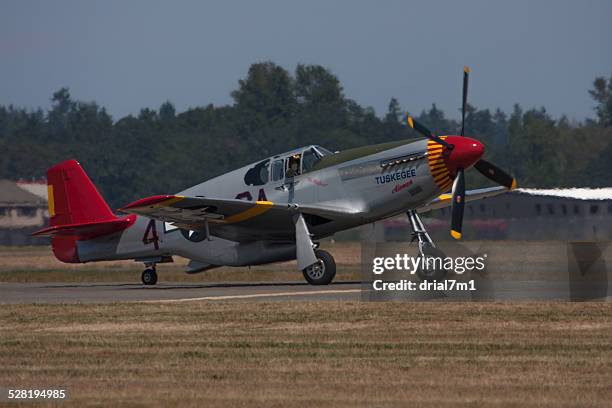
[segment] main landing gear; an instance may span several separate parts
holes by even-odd
[[[334,258],[329,252],[322,250],[316,250],[315,255],[318,261],[302,270],[304,277],[310,285],[327,285],[332,281],[336,273],[336,266]]]
[[[142,283],[145,285],[154,285],[156,284],[158,279],[155,267],[155,264],[149,264],[145,266],[148,268],[144,270],[141,276]]]
[[[433,261],[426,264],[432,267],[425,267],[423,266],[427,259],[434,258],[444,258],[445,256],[443,252],[436,247],[426,230],[420,218],[415,210],[410,210],[407,213],[412,229],[412,242],[416,240],[418,241],[420,255],[424,261],[416,272],[418,277],[423,281],[442,280],[446,277],[446,270],[443,268],[437,268]]]
[[[304,277],[309,284],[314,285],[327,285],[332,281],[336,273],[336,265],[332,256],[329,252],[318,249],[318,245],[312,242],[312,236],[302,214],[294,216],[296,240],[296,256],[298,267],[303,273]]]

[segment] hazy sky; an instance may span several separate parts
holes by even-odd
[[[592,115],[593,103],[587,92],[596,76],[612,75],[612,1],[419,1],[248,1],[48,1],[0,1],[0,104],[49,108],[51,93],[63,86],[69,87],[75,99],[97,102],[106,107],[115,119],[144,107],[158,107],[165,100],[172,101],[180,112],[190,106],[230,104],[230,95],[253,62],[272,60],[293,72],[297,63],[320,64],[330,69],[340,78],[348,97],[383,114],[392,95],[398,98],[403,108],[417,113],[434,102],[454,118],[459,114],[462,66],[471,66],[470,103],[480,108],[502,108],[508,112],[516,101],[527,107],[544,106],[556,116],[564,113],[577,121]]]

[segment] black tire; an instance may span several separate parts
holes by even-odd
[[[145,285],[154,285],[156,284],[158,279],[156,271],[153,269],[148,269],[144,270],[141,276],[142,283]]]
[[[435,281],[433,280],[441,281],[445,279],[447,273],[446,269],[442,268],[428,268],[419,267],[416,272],[418,277],[423,281]],[[423,247],[423,254],[424,258],[440,258],[445,259],[445,254],[441,251],[434,247]]]
[[[304,277],[309,284],[314,285],[326,285],[331,283],[336,273],[336,266],[334,258],[329,252],[322,250],[315,250],[315,256],[319,259],[317,263],[303,270]]]

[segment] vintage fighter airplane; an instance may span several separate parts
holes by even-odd
[[[119,209],[128,215],[119,217],[113,213],[76,160],[68,160],[48,170],[48,194],[50,226],[33,235],[51,236],[53,252],[60,261],[71,263],[124,259],[131,259],[145,263],[142,281],[146,286],[157,283],[156,264],[171,261],[174,254],[190,259],[186,273],[196,273],[220,266],[248,266],[295,259],[309,284],[329,284],[335,276],[336,268],[332,255],[318,248],[317,240],[337,232],[407,212],[421,254],[425,256],[436,249],[417,214],[436,208],[452,205],[451,234],[456,240],[461,237],[465,201],[495,195],[516,187],[515,179],[482,158],[484,147],[479,141],[464,136],[464,128],[469,70],[464,69],[461,135],[438,137],[408,115],[407,123],[425,137],[361,147],[334,153],[315,145],[300,148],[262,160],[199,184],[176,195],[161,195],[144,198]],[[472,167],[501,186],[465,192],[464,171]],[[421,271],[423,279],[434,277]],[[445,194],[452,187],[452,194]]]

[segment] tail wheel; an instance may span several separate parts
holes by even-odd
[[[142,273],[141,277],[142,283],[145,285],[155,285],[157,282],[157,274],[155,270],[156,269],[147,269]]]
[[[316,250],[315,255],[317,259],[316,263],[306,268],[302,271],[306,281],[312,285],[326,285],[331,283],[336,273],[336,266],[334,258],[329,252],[322,250]]]

